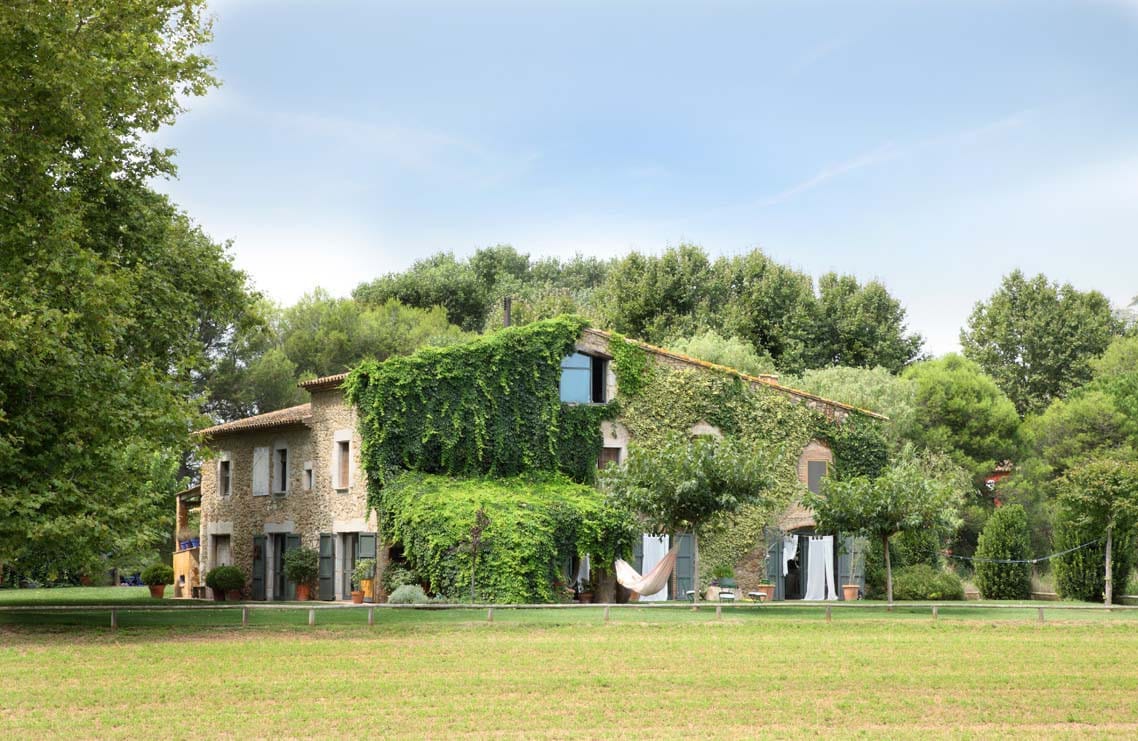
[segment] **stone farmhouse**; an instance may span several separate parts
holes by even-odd
[[[309,403],[206,428],[198,432],[213,453],[202,467],[200,489],[200,547],[195,545],[193,580],[219,565],[236,565],[251,577],[250,596],[256,600],[293,599],[294,587],[283,575],[283,553],[302,545],[319,550],[320,562],[318,599],[341,600],[349,598],[351,569],[359,558],[376,558],[378,578],[390,560],[389,544],[382,543],[375,513],[367,511],[367,483],[360,459],[361,441],[355,409],[345,401],[342,385],[347,373],[301,382],[312,398]],[[819,412],[840,425],[849,415],[881,416],[778,384],[776,376],[753,376],[588,327],[580,336],[574,353],[562,361],[561,400],[569,404],[603,404],[619,393],[610,342],[632,342],[645,351],[654,363],[668,368],[733,374],[752,386],[762,386]],[[776,582],[776,598],[805,597],[804,576],[794,579],[793,569],[805,571],[806,545],[792,557],[783,549],[790,544],[781,533],[811,534],[814,524],[810,512],[794,506],[781,518],[779,535],[738,566],[744,573],[755,560],[765,560],[768,578]],[[815,490],[834,459],[825,442],[812,440],[800,451],[797,471],[800,482]],[[602,423],[604,445],[598,465],[624,460],[631,437],[619,419]],[[672,584],[655,599],[683,596],[693,583],[690,537],[686,549],[682,540]],[[668,549],[668,540],[647,536],[636,550],[634,567],[646,572]],[[720,433],[713,426],[701,422],[687,431],[693,435]],[[205,594],[199,583],[179,586],[179,595]],[[843,559],[836,544],[830,557]],[[747,574],[739,573],[741,585]]]

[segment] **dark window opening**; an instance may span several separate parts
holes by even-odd
[[[282,448],[277,450],[278,462],[278,472],[276,484],[276,490],[279,492],[287,492],[288,460],[288,453],[287,449]]]
[[[226,496],[231,493],[231,484],[230,461],[221,461],[219,467],[219,491],[221,495]]]
[[[594,403],[605,403],[606,399],[607,373],[606,362],[604,359],[593,357],[591,360],[591,372],[592,376],[591,393],[591,401]]]

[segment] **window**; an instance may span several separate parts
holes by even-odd
[[[305,490],[312,490],[314,483],[314,478],[312,464],[310,461],[304,464],[304,486]]]
[[[610,464],[615,464],[619,465],[621,458],[621,448],[613,447],[604,447],[601,452],[598,459],[598,469],[603,469]]]
[[[214,567],[226,565],[232,565],[231,544],[231,536],[227,534],[221,534],[219,535],[213,535],[212,563]]]
[[[220,496],[229,496],[232,490],[231,475],[231,461],[224,459],[218,463],[218,491]]]
[[[605,359],[580,353],[575,353],[563,359],[561,364],[562,372],[560,383],[560,398],[563,403],[606,403],[607,372],[607,363]]]
[[[337,441],[337,488],[348,488],[350,480],[350,440]]]
[[[270,451],[269,447],[255,447],[253,451],[252,492],[254,496],[261,496],[268,495],[270,491],[269,476],[271,464]]]
[[[288,447],[279,445],[274,448],[273,490],[274,493],[287,493],[288,489]]]
[[[822,478],[828,474],[828,465],[827,461],[811,460],[807,462],[807,481],[808,489],[815,494],[820,492]]]

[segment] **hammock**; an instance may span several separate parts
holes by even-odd
[[[633,567],[623,560],[617,559],[614,564],[617,581],[623,586],[637,594],[647,596],[655,594],[664,588],[673,569],[679,547],[678,543],[668,551],[652,570],[642,576]]]

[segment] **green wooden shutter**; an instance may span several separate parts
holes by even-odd
[[[332,534],[321,534],[319,549],[319,598],[323,600],[331,600],[335,599],[334,578],[334,540]]]
[[[285,553],[301,547],[301,540],[299,535],[290,533],[285,537],[286,543],[282,558]],[[281,599],[288,600],[293,600],[296,596],[296,583],[286,578],[285,579],[284,593]]]
[[[783,549],[783,533],[776,529],[767,530],[766,551],[767,549],[766,572],[767,576],[766,582],[775,586],[773,599],[778,600],[785,599],[785,579],[783,573],[784,560]]]
[[[266,600],[266,563],[265,559],[266,543],[266,536],[262,535],[258,535],[253,537],[254,554],[252,572],[252,596],[254,600]]]
[[[683,600],[688,599],[687,591],[693,589],[694,579],[694,557],[693,540],[690,533],[683,533],[675,536],[679,545],[674,569],[676,586],[676,594],[672,595],[673,599]]]
[[[632,565],[638,573],[643,574],[643,546],[644,540],[643,535],[639,535],[633,545],[633,560]]]
[[[359,549],[358,557],[361,559],[377,559],[377,533],[360,533],[358,537]]]

